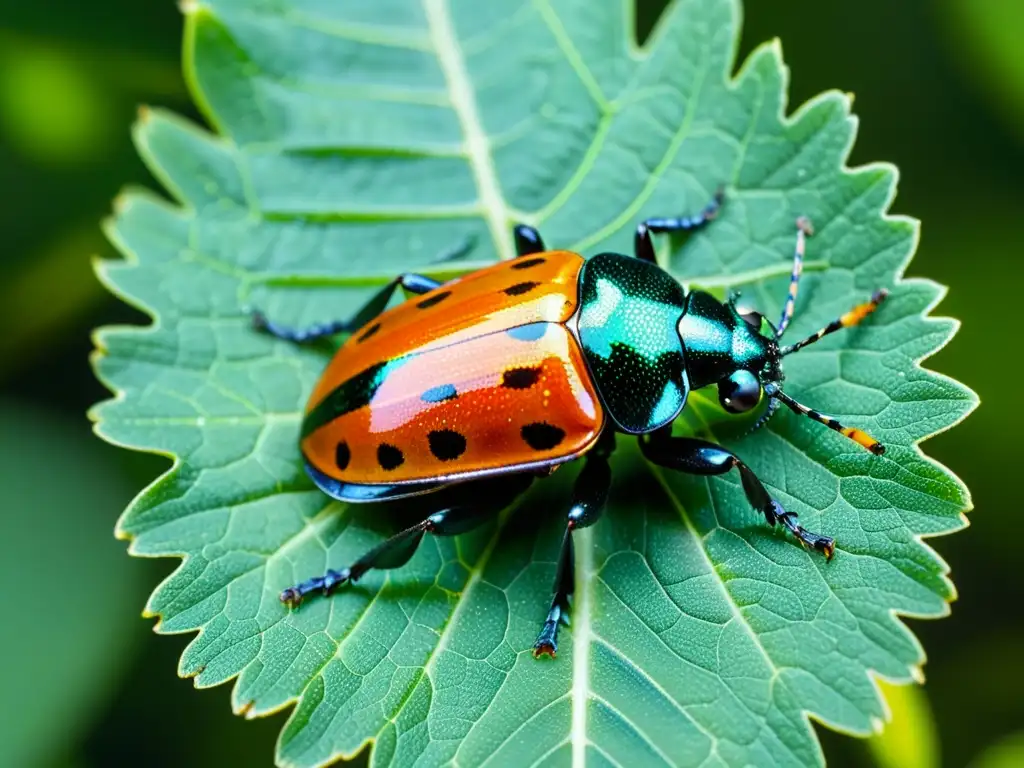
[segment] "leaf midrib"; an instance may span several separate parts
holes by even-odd
[[[590,664],[592,581],[594,573],[593,542],[591,529],[587,528],[573,533],[576,559],[575,568],[578,601],[573,607],[573,638],[570,741],[573,768],[586,768],[587,729],[587,702],[591,695],[589,675]]]
[[[509,211],[501,191],[490,149],[490,143],[481,121],[465,60],[448,12],[448,0],[423,0],[423,7],[435,52],[447,83],[452,105],[463,131],[464,145],[480,197],[482,212],[489,228],[498,257],[504,260],[514,258],[515,254],[512,241],[508,234]]]

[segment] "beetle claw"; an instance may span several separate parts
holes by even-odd
[[[268,324],[266,315],[261,311],[257,309],[249,309],[248,313],[250,317],[250,322],[253,328],[258,330],[262,330],[266,329]]]
[[[543,654],[555,659],[557,648],[557,635],[559,624],[559,620],[557,615],[553,618],[548,618],[545,622],[543,627],[534,645],[533,654],[535,658],[540,658]]]
[[[556,645],[552,643],[539,641],[534,645],[533,656],[538,659],[545,655],[553,659],[556,658]]]

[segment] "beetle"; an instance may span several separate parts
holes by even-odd
[[[797,402],[783,391],[782,359],[833,332],[860,323],[888,296],[884,289],[806,339],[785,347],[780,341],[793,316],[811,222],[797,219],[792,276],[780,321],[775,326],[758,312],[737,306],[735,294],[722,301],[703,291],[686,292],[679,282],[657,264],[652,234],[697,230],[716,218],[724,202],[721,188],[698,215],[643,220],[635,230],[633,256],[607,252],[587,258],[573,252],[547,249],[537,229],[520,223],[512,229],[518,256],[441,283],[419,274],[403,274],[390,281],[350,319],[298,330],[279,325],[257,310],[251,315],[258,330],[299,344],[346,331],[351,334],[339,348],[311,393],[301,426],[300,447],[308,474],[325,494],[343,502],[370,503],[430,494],[429,514],[347,566],[284,589],[279,599],[294,609],[311,593],[329,594],[373,569],[393,569],[407,563],[425,534],[449,536],[475,528],[511,504],[535,478],[582,456],[584,465],[575,479],[550,606],[533,649],[535,656],[556,654],[558,625],[568,623],[569,598],[573,591],[573,531],[592,525],[600,518],[612,480],[609,461],[617,435],[636,435],[643,457],[657,465],[698,475],[720,475],[737,469],[748,501],[771,525],[780,524],[805,546],[832,559],[834,539],[807,530],[773,498],[749,466],[730,450],[706,440],[672,435],[672,426],[692,391],[715,384],[724,410],[740,415],[768,402],[754,428],[762,426],[781,404],[844,435],[878,456],[886,450],[877,440]],[[408,300],[388,310],[388,302],[400,287]]]

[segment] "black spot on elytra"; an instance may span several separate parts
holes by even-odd
[[[450,384],[444,384],[424,391],[420,396],[422,401],[426,402],[435,403],[457,398],[458,394],[454,385]]]
[[[357,343],[361,343],[373,336],[381,329],[381,323],[378,322],[369,327],[358,336]]]
[[[451,291],[443,291],[418,302],[417,307],[421,309],[425,309],[436,305],[443,301],[451,295]]]
[[[503,387],[511,389],[527,389],[534,385],[539,379],[542,373],[541,365],[534,367],[525,367],[509,369],[504,372],[502,382]]]
[[[514,339],[522,341],[535,341],[543,337],[547,331],[548,322],[538,322],[516,327],[507,330],[507,334]]]
[[[511,264],[511,268],[515,270],[524,270],[546,263],[546,258],[531,258],[529,259],[523,259],[515,261]]]
[[[466,438],[458,432],[451,430],[435,430],[428,434],[429,447],[435,457],[443,461],[450,461],[456,459],[465,452],[467,444]]]
[[[549,450],[559,445],[564,439],[566,434],[564,430],[545,422],[535,422],[522,426],[521,435],[524,441],[532,448],[539,451]]]
[[[382,469],[389,471],[398,467],[404,463],[404,455],[400,449],[392,445],[385,443],[378,445],[377,454],[377,460]]]
[[[528,281],[515,284],[503,290],[506,295],[513,296],[518,296],[527,293],[541,284],[537,282]]]
[[[346,442],[342,441],[337,444],[335,452],[335,464],[339,470],[345,470],[349,464],[351,457],[351,452],[349,447]]]

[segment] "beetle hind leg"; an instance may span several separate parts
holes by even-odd
[[[586,457],[584,466],[574,483],[572,506],[567,516],[567,524],[559,557],[554,585],[554,596],[547,616],[533,648],[533,654],[537,658],[543,655],[554,657],[557,650],[557,636],[560,625],[569,625],[569,597],[574,591],[574,550],[572,536],[574,530],[587,527],[597,522],[603,512],[611,481],[611,475],[608,458],[614,448],[614,432],[607,430],[598,444]]]
[[[672,437],[670,429],[657,432],[650,436],[641,436],[639,440],[642,452],[647,459],[660,466],[697,475],[722,475],[735,468],[739,471],[744,492],[750,504],[764,515],[770,525],[781,524],[804,546],[822,553],[829,561],[834,554],[835,545],[834,539],[807,530],[796,522],[797,514],[785,510],[779,502],[772,498],[762,483],[748,466],[732,452],[716,444],[694,438]]]
[[[391,569],[401,567],[411,559],[424,535],[451,536],[467,532],[482,525],[510,504],[533,481],[529,475],[514,475],[498,480],[470,483],[452,489],[451,495],[447,495],[442,507],[418,523],[392,536],[359,558],[350,566],[337,570],[328,570],[325,574],[284,589],[279,595],[281,602],[293,608],[298,607],[306,597],[317,593],[328,596],[345,583],[356,581],[371,569]]]

